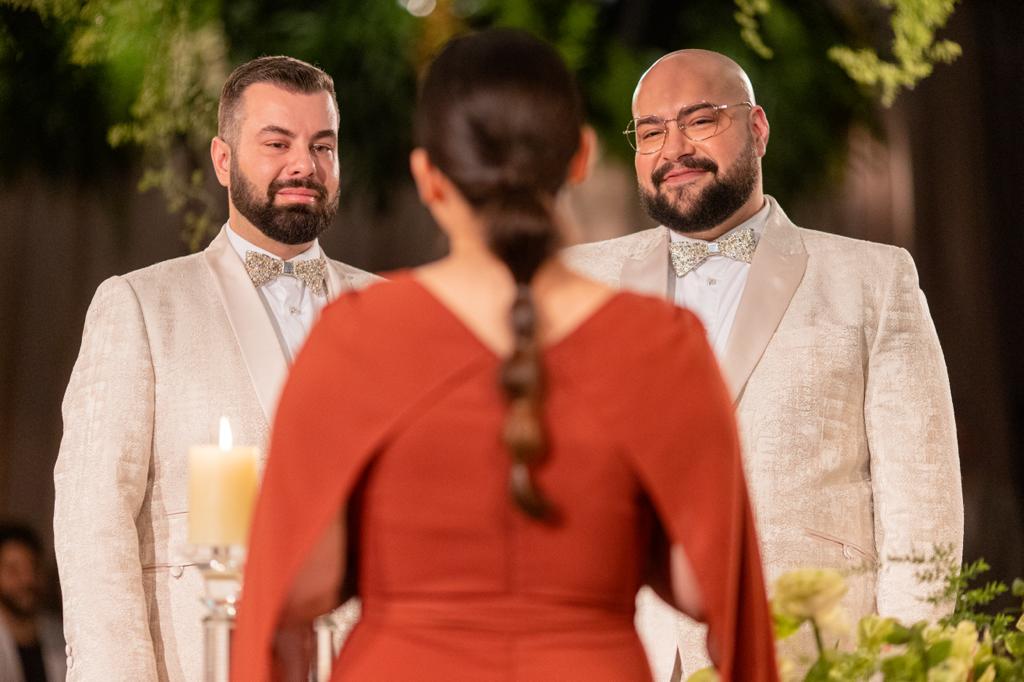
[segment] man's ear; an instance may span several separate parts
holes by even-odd
[[[429,206],[444,198],[445,194],[444,184],[437,168],[433,166],[425,149],[417,146],[410,154],[410,171],[415,182],[420,200],[423,204]]]
[[[570,161],[566,181],[570,184],[580,184],[588,177],[596,159],[596,133],[590,126],[582,126],[580,133],[580,142],[577,150]]]
[[[755,149],[759,157],[763,157],[766,153],[766,149],[770,133],[770,127],[764,110],[759,106],[754,106],[750,116],[751,133],[755,143]]]
[[[229,186],[230,171],[231,165],[231,155],[232,151],[230,145],[220,137],[216,135],[211,142],[210,153],[215,173],[220,184],[225,187]]]

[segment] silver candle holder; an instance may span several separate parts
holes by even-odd
[[[242,569],[244,565],[245,551],[243,547],[232,545],[228,546],[205,546],[193,547],[193,554],[204,581],[204,591],[201,600],[208,611],[203,618],[203,682],[230,682],[231,641],[241,589]]]
[[[231,645],[242,584],[242,575],[245,559],[245,548],[237,545],[223,546],[193,546],[189,548],[188,553],[199,569],[204,580],[204,590],[201,600],[207,611],[203,619],[203,682],[230,682]],[[329,682],[334,659],[361,614],[359,599],[351,599],[338,609],[317,619],[313,625],[313,648],[308,678],[309,682]]]

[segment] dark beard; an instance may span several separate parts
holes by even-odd
[[[239,169],[234,157],[232,156],[230,174],[230,196],[236,209],[265,235],[276,242],[291,245],[307,243],[317,238],[330,226],[338,211],[339,199],[338,192],[330,199],[325,186],[311,179],[276,180],[269,185],[265,201],[260,198],[258,190]],[[275,206],[274,201],[277,192],[288,187],[300,187],[315,190],[318,194],[318,201],[312,205]]]
[[[642,186],[638,186],[641,204],[648,215],[659,223],[677,232],[687,234],[704,232],[722,223],[742,207],[750,197],[756,185],[759,175],[754,145],[750,142],[741,155],[725,173],[718,175],[718,165],[709,159],[685,157],[678,164],[665,164],[652,172],[652,179],[655,189],[654,193],[650,193]],[[660,187],[666,174],[679,166],[706,170],[714,174],[712,183],[696,196],[688,210],[677,208],[685,193],[697,191],[692,185],[671,189],[667,192],[661,192]]]

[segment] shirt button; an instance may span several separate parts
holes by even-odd
[[[717,280],[713,278],[709,278],[707,282],[708,286],[714,286],[717,284]]]
[[[183,567],[179,565],[175,565],[170,568],[170,573],[172,577],[177,579],[181,577],[183,573]]]

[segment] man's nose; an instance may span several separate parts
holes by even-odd
[[[292,178],[299,177],[308,177],[315,174],[317,166],[316,159],[311,149],[300,145],[294,145],[290,152],[287,166],[285,171],[287,176]]]
[[[694,154],[696,149],[694,144],[673,120],[667,123],[667,131],[664,145],[661,151],[661,156],[667,160],[673,161],[685,156],[689,156]]]

